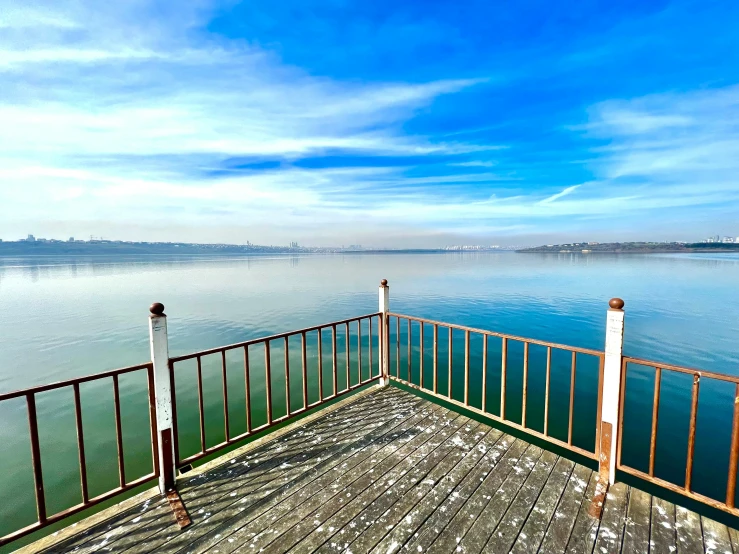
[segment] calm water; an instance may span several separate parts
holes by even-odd
[[[589,348],[603,349],[607,300],[618,295],[626,301],[625,354],[739,375],[739,311],[735,302],[739,291],[739,255],[672,255],[610,256],[490,254],[353,255],[188,259],[0,258],[0,392],[36,385],[148,361],[148,305],[154,301],[164,302],[169,319],[170,351],[175,355],[376,311],[379,279],[390,280],[392,311]],[[39,394],[38,407],[49,513],[63,509],[80,501],[71,390]],[[33,491],[24,403],[9,401],[0,405],[0,535],[34,521]],[[733,390],[701,382],[694,489],[721,498],[727,464]],[[91,497],[117,485],[111,384],[107,382],[81,386]],[[664,377],[656,475],[676,479],[684,472],[690,378]],[[143,374],[121,378],[127,479],[135,479],[149,471],[148,413]],[[623,462],[645,470],[654,371],[636,368],[629,374]],[[592,447],[597,365],[578,358],[575,439],[583,447]],[[178,405],[183,455],[194,453],[198,446],[193,367],[178,369]],[[215,359],[204,362],[209,445],[223,439],[220,371]],[[565,434],[570,357],[554,357],[551,433]],[[528,420],[540,429],[544,352],[532,347]],[[235,359],[229,367],[230,407],[233,434],[243,431],[243,369]],[[518,366],[523,355],[513,346],[510,355],[509,416],[520,419]],[[489,411],[497,411],[499,347],[490,342]],[[479,405],[480,353],[472,342],[473,401]],[[454,386],[457,391],[464,363],[455,355]],[[454,353],[463,353],[463,334],[454,337]],[[315,344],[310,345],[311,364],[315,361]],[[276,364],[282,354],[279,349],[272,353]],[[299,348],[292,365],[299,369]],[[412,362],[418,368],[418,344]],[[401,367],[406,365],[403,345]]]

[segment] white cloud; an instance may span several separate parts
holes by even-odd
[[[684,182],[686,186],[694,186],[702,181],[714,181],[718,178],[736,182],[739,165],[739,85],[724,88],[677,94],[652,95],[628,101],[610,101],[593,106],[588,133],[595,138],[608,140],[609,144],[598,151],[606,155],[598,160],[598,168],[605,177],[612,179],[625,177],[651,179],[655,184]]]
[[[154,217],[173,226],[209,224],[294,226],[323,233],[337,225],[359,222],[366,229],[454,230],[465,233],[512,233],[569,217],[612,217],[615,212],[639,213],[666,208],[739,201],[736,180],[739,168],[739,87],[603,102],[590,108],[588,125],[571,128],[594,142],[592,168],[598,179],[580,184],[563,183],[554,195],[548,183],[531,183],[491,158],[506,146],[456,139],[477,137],[486,129],[435,136],[409,135],[405,124],[441,96],[455,94],[486,82],[482,79],[442,79],[424,83],[336,81],[284,64],[276,55],[243,41],[232,41],[205,34],[204,27],[215,8],[206,2],[164,2],[154,13],[146,0],[120,3],[79,2],[62,9],[56,1],[1,14],[0,29],[0,218],[18,225],[46,220],[110,221],[118,225],[144,225]],[[479,154],[486,159],[449,163],[437,173],[409,176],[406,167],[300,169],[296,159],[338,151],[357,156]],[[258,160],[264,157],[283,161],[283,166],[255,172],[240,171],[225,164],[230,158]]]
[[[568,187],[563,190],[562,191],[542,200],[540,203],[543,204],[548,204],[558,199],[568,195],[578,189],[581,185],[575,185]]]

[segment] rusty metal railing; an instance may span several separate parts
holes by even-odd
[[[619,403],[619,441],[617,447],[617,469],[634,476],[718,509],[739,516],[739,510],[735,506],[735,498],[737,475],[737,463],[739,459],[739,377],[629,357],[623,357],[621,369],[621,387]],[[734,385],[733,415],[729,456],[729,464],[725,499],[721,501],[693,491],[693,472],[700,386],[701,380],[710,380]],[[663,372],[691,375],[693,379],[690,394],[690,409],[684,479],[682,484],[654,476],[657,445],[659,412]],[[622,463],[623,426],[627,388],[627,373],[631,364],[654,369],[654,386],[652,398],[652,407],[648,469],[647,473]]]
[[[373,347],[373,320],[375,322],[379,362],[380,358],[382,317],[380,313],[374,313],[220,347],[170,358],[169,363],[170,378],[172,385],[172,404],[174,431],[174,448],[177,467],[183,467],[253,435],[276,426],[300,414],[351,392],[381,378],[381,372],[374,372]],[[176,365],[192,359],[196,360],[200,445],[200,451],[183,459],[180,453],[180,430],[177,423],[177,402],[175,390]],[[211,355],[220,355],[221,371],[223,384],[222,391],[225,440],[208,448],[206,444],[206,433],[202,373],[202,358]],[[231,437],[227,380],[227,352],[241,351],[244,378],[246,432]],[[251,373],[251,355],[259,346],[264,352],[266,423],[253,428]],[[274,418],[273,407],[271,343],[281,341],[284,345],[284,376],[285,384],[284,397],[286,408],[285,416]],[[290,346],[295,342],[289,339],[300,339],[302,382],[302,408],[291,410],[290,369]],[[308,335],[312,332],[317,332],[318,370],[318,400],[309,404],[308,395]],[[324,396],[323,375],[324,371],[323,338],[326,331],[331,332],[331,393]],[[344,332],[346,345],[345,367],[346,387],[338,391],[339,355],[337,348],[337,337],[342,327]],[[367,322],[369,345],[369,378],[362,379],[362,322]],[[356,324],[356,348],[359,378],[355,384],[351,384],[350,374],[351,352],[351,327]]]
[[[538,438],[594,460],[599,457],[601,411],[603,395],[604,352],[565,345],[406,315],[388,312],[386,343],[390,344],[390,327],[394,318],[396,331],[395,344],[395,373],[390,373],[390,379],[439,398],[445,401],[525,432]],[[594,450],[588,450],[573,444],[573,432],[577,362],[577,355],[592,356],[598,359],[598,391],[596,420],[592,422],[595,433]],[[571,352],[567,440],[561,440],[551,435],[549,429],[550,388],[553,350]],[[544,418],[543,433],[527,424],[527,408],[529,381],[529,345],[538,345],[546,348],[546,367],[544,389]],[[508,354],[510,343],[523,343],[523,386],[521,392],[522,415],[520,424],[507,417],[506,409]],[[491,337],[501,338],[502,343],[500,369],[500,412],[496,414],[487,411],[488,341]],[[470,404],[470,335],[482,336],[482,400],[480,409]],[[464,382],[463,401],[453,399],[453,334],[455,330],[464,332],[465,341],[464,352]],[[433,330],[433,381],[429,387],[424,381],[424,326],[431,326]],[[440,329],[446,330],[448,339],[447,382],[447,391],[439,391],[438,378],[440,369],[439,352]],[[419,366],[419,384],[414,383],[412,377],[412,321],[419,324],[418,343],[420,347]],[[401,321],[407,322],[407,351],[406,358],[408,379],[401,378]]]
[[[25,398],[29,430],[37,521],[34,523],[0,538],[0,546],[4,545],[137,487],[158,477],[157,438],[155,423],[154,377],[152,363],[147,363],[109,371],[88,376],[7,393],[0,394],[0,402],[21,398]],[[73,393],[81,494],[81,502],[60,512],[47,514],[46,489],[44,484],[36,404],[36,396],[41,393],[62,388],[71,388]],[[111,379],[112,387],[117,449],[118,487],[91,498],[89,494],[80,390],[81,383]],[[124,445],[122,431],[119,386],[119,376],[140,371],[146,371],[153,464],[152,472],[132,481],[127,481],[124,464]]]
[[[615,483],[616,469],[732,514],[739,515],[734,503],[739,457],[739,377],[732,376],[623,356],[624,300],[611,298],[607,317],[605,350],[592,350],[390,312],[388,281],[381,281],[378,312],[175,357],[168,356],[167,320],[163,305],[157,303],[150,306],[150,342],[152,359],[149,363],[0,395],[0,402],[25,397],[29,430],[37,516],[36,522],[0,538],[1,546],[157,478],[160,491],[176,504],[176,468],[181,468],[376,381],[385,386],[392,380],[597,462],[599,475],[590,513],[600,515],[608,485]],[[82,502],[61,512],[48,515],[43,476],[35,395],[46,391],[67,387],[73,391]],[[725,499],[720,501],[693,491],[692,483],[701,379],[734,384],[733,418]],[[79,384],[111,378],[118,462],[118,486],[90,499]],[[693,376],[685,476],[682,483],[654,476],[662,377],[665,371]],[[124,460],[119,381],[122,374],[146,371],[153,471],[135,480],[127,481]],[[648,469],[647,473],[621,462],[627,393],[626,373],[631,365],[649,366],[655,370]],[[177,419],[178,398],[175,383],[184,375],[179,366],[194,359],[195,364],[198,416],[199,452],[182,457],[179,445],[184,433]],[[225,440],[208,447],[203,378],[203,359],[209,355],[220,358]],[[583,370],[597,392],[594,421],[584,420],[583,428],[592,430],[595,439],[591,449],[575,444],[576,383]],[[239,353],[243,379],[245,432],[233,436],[227,372],[229,353]],[[543,382],[536,382],[539,392],[543,389],[543,429],[534,428],[529,418],[532,354],[541,348],[546,352]],[[498,414],[488,410],[497,399],[488,402],[489,344],[491,338],[500,339],[500,394]],[[521,345],[523,352],[520,421],[513,420],[506,401],[520,393],[509,389],[509,377],[513,376],[511,345]],[[570,389],[566,408],[557,413],[555,423],[566,420],[566,439],[555,437],[550,424],[550,399],[553,373],[556,392],[560,377],[569,381],[560,390]],[[471,400],[471,338],[482,338],[481,399],[479,407]],[[300,342],[302,406],[293,410],[291,383],[290,349]],[[317,401],[309,402],[308,342],[314,332],[317,339]],[[463,391],[454,390],[454,334],[464,333]],[[284,392],[273,391],[273,350],[274,343],[283,345]],[[256,397],[251,382],[254,355],[264,354],[264,397]],[[326,395],[324,379],[324,333],[331,333],[330,390]],[[425,381],[426,329],[433,333],[431,384]],[[252,406],[258,398],[264,399],[266,422],[256,426]],[[356,356],[359,377],[351,384],[352,331],[356,324]],[[401,321],[407,327],[405,379],[401,371]],[[561,366],[552,362],[555,351],[569,354],[569,375],[560,371]],[[418,327],[419,377],[414,380],[414,323]],[[345,368],[339,368],[338,338],[340,331],[346,339]],[[363,339],[368,338],[370,372],[363,378]],[[448,340],[447,368],[439,356],[440,340]],[[285,415],[274,416],[275,399],[285,401]],[[598,370],[583,368],[582,357],[595,358]],[[339,371],[346,371],[346,387],[339,389]],[[440,387],[439,376],[446,369],[447,390]],[[391,345],[391,322],[395,323],[396,338]],[[367,324],[368,334],[363,336],[363,323]],[[374,358],[376,332],[377,365]],[[396,362],[390,363],[393,348]]]

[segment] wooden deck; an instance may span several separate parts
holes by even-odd
[[[106,552],[209,553],[292,552],[492,552],[611,553],[620,552],[739,553],[739,532],[621,483],[609,491],[601,522],[588,516],[587,510],[596,480],[592,470],[396,388],[388,387],[366,395],[245,454],[221,458],[222,464],[180,482],[180,492],[194,524],[181,532],[166,501],[156,497],[122,511],[96,525],[78,525],[85,530],[52,545],[38,542],[28,551],[89,553]]]

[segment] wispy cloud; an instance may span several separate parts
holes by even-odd
[[[575,185],[568,187],[563,190],[562,191],[542,200],[540,203],[545,204],[551,203],[558,199],[568,195],[578,189],[581,185]]]

